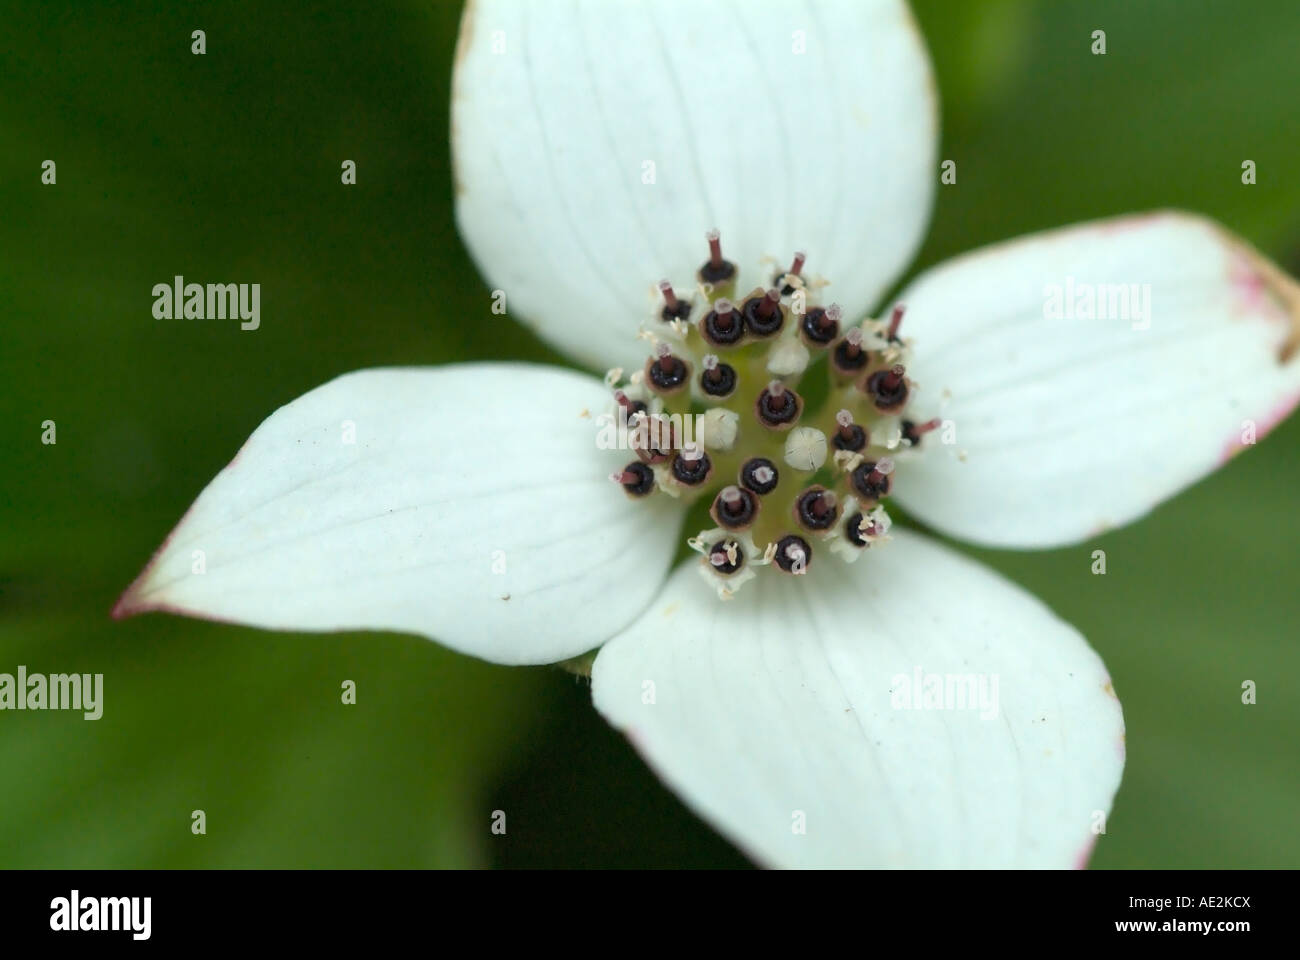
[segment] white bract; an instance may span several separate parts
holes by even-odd
[[[808,576],[778,573],[770,544],[747,533],[710,556],[711,532],[691,540],[703,554],[670,571],[691,496],[632,498],[612,482],[630,456],[594,443],[597,420],[611,409],[610,386],[594,375],[503,363],[360,371],[342,376],[275,411],[205,490],[119,604],[119,614],[163,610],[285,630],[406,630],[501,664],[553,663],[599,648],[591,672],[595,705],[688,805],[761,864],[789,866],[1071,866],[1084,864],[1119,784],[1125,751],[1122,714],[1104,666],[1077,632],[1016,586],[940,543],[894,525],[871,497],[831,495],[818,506],[861,512],[861,544],[811,539]],[[653,349],[716,368],[691,347],[697,320],[721,292],[696,286],[704,230],[718,227],[729,257],[760,294],[797,248],[807,253],[806,293],[835,300],[846,322],[866,317],[920,244],[938,174],[935,87],[922,41],[900,0],[847,0],[534,4],[523,0],[480,0],[466,8],[455,67],[452,133],[459,228],[482,271],[520,319],[583,365],[640,372]],[[1241,241],[1196,215],[1164,212],[1085,224],[996,245],[925,271],[904,293],[911,410],[936,428],[917,446],[899,442],[899,423],[881,421],[899,458],[892,489],[911,514],[948,535],[1003,548],[1069,545],[1136,518],[1218,466],[1289,412],[1300,397],[1296,285]],[[825,441],[857,415],[832,403],[773,454],[779,470],[852,469]],[[737,457],[763,428],[747,407],[705,421],[701,450]],[[811,359],[794,336],[764,357],[763,378],[798,378]],[[697,312],[674,327],[660,320],[663,276]],[[1114,315],[1116,284],[1140,287],[1132,317]],[[866,350],[887,350],[880,323],[853,334]],[[721,591],[710,579],[733,562],[746,574]],[[720,496],[743,506],[734,477]],[[1068,310],[1050,297],[1069,289]]]

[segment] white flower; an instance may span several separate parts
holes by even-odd
[[[595,418],[609,410],[609,389],[597,376],[527,365],[499,363],[352,372],[274,412],[202,494],[118,606],[119,615],[157,609],[271,628],[406,630],[501,664],[554,663],[600,647],[592,671],[594,704],[695,811],[764,865],[1065,866],[1084,864],[1120,780],[1124,751],[1122,715],[1104,667],[1079,634],[1025,592],[957,552],[897,525],[867,499],[862,520],[783,553],[744,534],[726,545],[669,571],[690,496],[631,498],[606,479],[629,459],[594,444]],[[928,58],[906,7],[897,0],[598,3],[542,6],[522,0],[478,0],[466,10],[455,68],[453,132],[459,228],[487,278],[507,294],[510,311],[590,368],[641,371],[653,345],[635,336],[641,324],[671,353],[698,336],[686,320],[653,333],[665,275],[699,316],[722,289],[696,289],[701,231],[716,225],[743,277],[763,288],[798,244],[808,263],[787,294],[836,300],[848,321],[865,316],[919,246],[938,176],[936,104]],[[902,364],[916,390],[906,414],[881,416],[878,441],[898,456],[892,488],[912,515],[949,535],[985,545],[1035,549],[1074,543],[1138,518],[1239,451],[1246,422],[1261,436],[1300,399],[1298,287],[1240,240],[1198,216],[1167,211],[1076,226],[993,246],[928,270],[905,291],[904,342],[873,321],[851,335],[882,364]],[[1048,291],[1116,292],[1115,283],[1150,292],[1146,317],[1090,319]],[[725,576],[734,559],[754,581],[725,604],[699,575]],[[992,713],[951,703],[951,678],[997,695]],[[838,450],[826,469],[870,469],[859,452]],[[741,451],[757,427],[746,414],[733,441]],[[810,559],[807,576],[784,576],[776,567]],[[636,377],[626,403],[656,400]],[[787,348],[777,370],[803,366]]]

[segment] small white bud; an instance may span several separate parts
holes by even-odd
[[[810,361],[810,353],[806,346],[798,338],[783,338],[772,347],[767,358],[767,370],[776,376],[791,377],[803,374]]]
[[[811,427],[801,426],[790,431],[785,444],[784,453],[785,462],[796,470],[812,472],[818,469],[825,463],[828,449],[826,436],[821,431]]]
[[[729,450],[734,446],[738,431],[739,416],[736,412],[721,408],[714,408],[701,415],[698,422],[697,435],[706,448],[724,451]]]

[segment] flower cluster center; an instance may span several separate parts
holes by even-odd
[[[700,570],[725,600],[764,566],[795,577],[807,574],[826,552],[852,563],[864,551],[889,539],[890,519],[882,504],[893,490],[895,454],[919,446],[922,436],[939,425],[937,420],[919,424],[905,417],[915,385],[907,376],[909,345],[898,335],[904,308],[895,306],[887,322],[869,319],[850,325],[837,304],[819,305],[826,279],[805,273],[805,254],[796,252],[788,268],[770,261],[763,265],[763,284],[738,297],[738,268],[723,257],[719,234],[708,233],[709,256],[697,272],[689,295],[662,280],[654,316],[640,330],[652,347],[644,367],[625,378],[622,370],[611,370],[605,380],[614,392],[616,419],[636,457],[611,477],[634,499],[660,494],[692,501],[707,498],[714,526],[687,541],[701,555]],[[823,377],[815,404],[807,401],[800,388],[816,376]]]

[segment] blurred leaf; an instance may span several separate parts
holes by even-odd
[[[0,730],[0,765],[7,787],[0,795],[0,864],[9,867],[401,867],[475,865],[484,861],[492,807],[487,782],[509,758],[512,735],[529,721],[542,673],[488,666],[411,637],[265,633],[163,616],[103,626],[104,611],[83,605],[54,613],[8,616],[0,635],[1,671],[103,673],[103,716],[91,721],[76,712],[6,712]],[[190,815],[197,808],[206,813],[207,835],[191,835]],[[341,702],[345,679],[356,683],[356,705]]]

